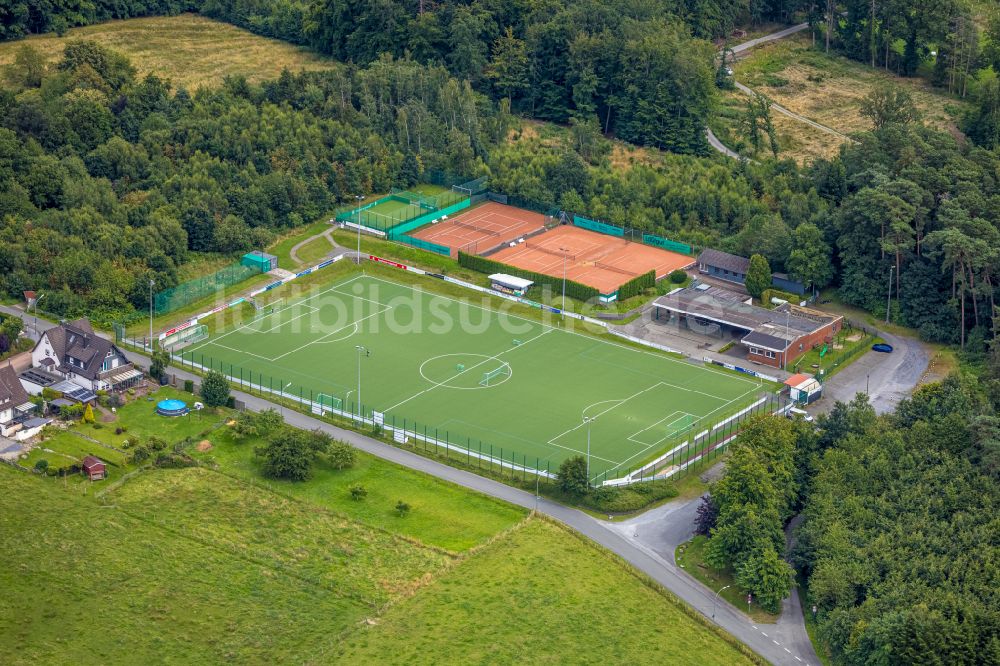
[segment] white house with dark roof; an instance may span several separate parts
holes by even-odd
[[[119,348],[108,340],[96,334],[86,318],[68,323],[63,323],[44,332],[32,352],[32,367],[91,391],[106,390],[121,390],[135,385],[142,376]]]
[[[24,428],[25,424],[32,420],[35,405],[29,401],[29,394],[22,385],[14,368],[8,363],[0,367],[0,436],[11,437]]]

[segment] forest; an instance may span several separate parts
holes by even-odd
[[[1000,658],[1000,569],[997,565],[1000,491],[1000,343],[994,342],[987,353],[965,356],[968,370],[921,387],[892,414],[877,416],[863,393],[849,404],[840,403],[813,428],[803,421],[766,416],[754,421],[733,447],[723,476],[700,511],[699,530],[711,536],[705,557],[713,566],[731,567],[741,588],[751,591],[761,605],[774,611],[793,586],[793,569],[781,558],[785,551],[784,528],[792,514],[804,518],[793,534],[792,561],[805,577],[805,606],[815,606],[819,640],[838,664],[924,663],[961,664],[997,663]]]
[[[918,330],[925,339],[980,347],[991,338],[1000,254],[1000,184],[997,153],[925,127],[905,111],[906,97],[896,95],[875,129],[844,148],[838,158],[801,168],[789,161],[736,162],[667,153],[621,168],[611,165],[607,138],[574,124],[558,142],[521,134],[507,103],[492,101],[444,69],[386,55],[364,67],[342,66],[326,71],[284,75],[258,85],[233,76],[218,88],[187,91],[151,75],[139,80],[125,57],[92,43],[69,41],[63,59],[48,69],[30,48],[22,48],[0,94],[0,213],[3,217],[0,271],[4,291],[14,297],[27,288],[51,290],[46,307],[59,316],[89,312],[99,321],[127,318],[147,302],[149,278],[162,288],[177,284],[181,266],[206,254],[229,255],[266,245],[275,232],[318,219],[357,193],[374,193],[412,184],[436,171],[471,177],[489,174],[493,190],[687,242],[767,258],[773,270],[783,270],[817,288],[835,285],[844,301],[883,316]]]

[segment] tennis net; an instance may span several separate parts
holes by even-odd
[[[525,245],[530,248],[559,257],[564,257],[570,260],[576,260],[579,256],[570,253],[552,249],[543,245],[526,242]]]
[[[487,229],[465,222],[455,219],[450,220],[456,226],[476,231],[492,236],[498,237],[502,235],[498,232]]]
[[[638,274],[611,265],[600,262],[595,262],[595,267],[601,268],[607,270],[634,277]]]

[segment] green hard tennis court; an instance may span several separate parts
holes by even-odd
[[[586,455],[589,426],[591,477],[609,477],[650,460],[704,427],[708,427],[753,402],[762,389],[761,382],[713,370],[656,353],[641,351],[370,276],[359,275],[294,302],[279,304],[272,312],[225,331],[183,352],[186,361],[218,369],[240,381],[367,415],[381,411],[386,425],[429,432],[456,447],[482,451],[554,470],[567,456]],[[362,408],[358,408],[359,366]]]

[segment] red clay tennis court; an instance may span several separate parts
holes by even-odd
[[[612,294],[626,281],[654,269],[658,280],[674,270],[687,268],[696,262],[693,257],[645,245],[567,225],[563,225],[512,247],[504,248],[488,258],[516,267],[556,277],[562,277],[564,256],[566,263],[566,277],[571,280],[597,288],[603,294]]]
[[[542,214],[494,202],[488,202],[461,214],[421,228],[410,235],[417,238],[451,248],[453,258],[459,250],[469,254],[482,254],[499,246],[507,244],[529,233],[536,232],[544,227],[545,218]]]

